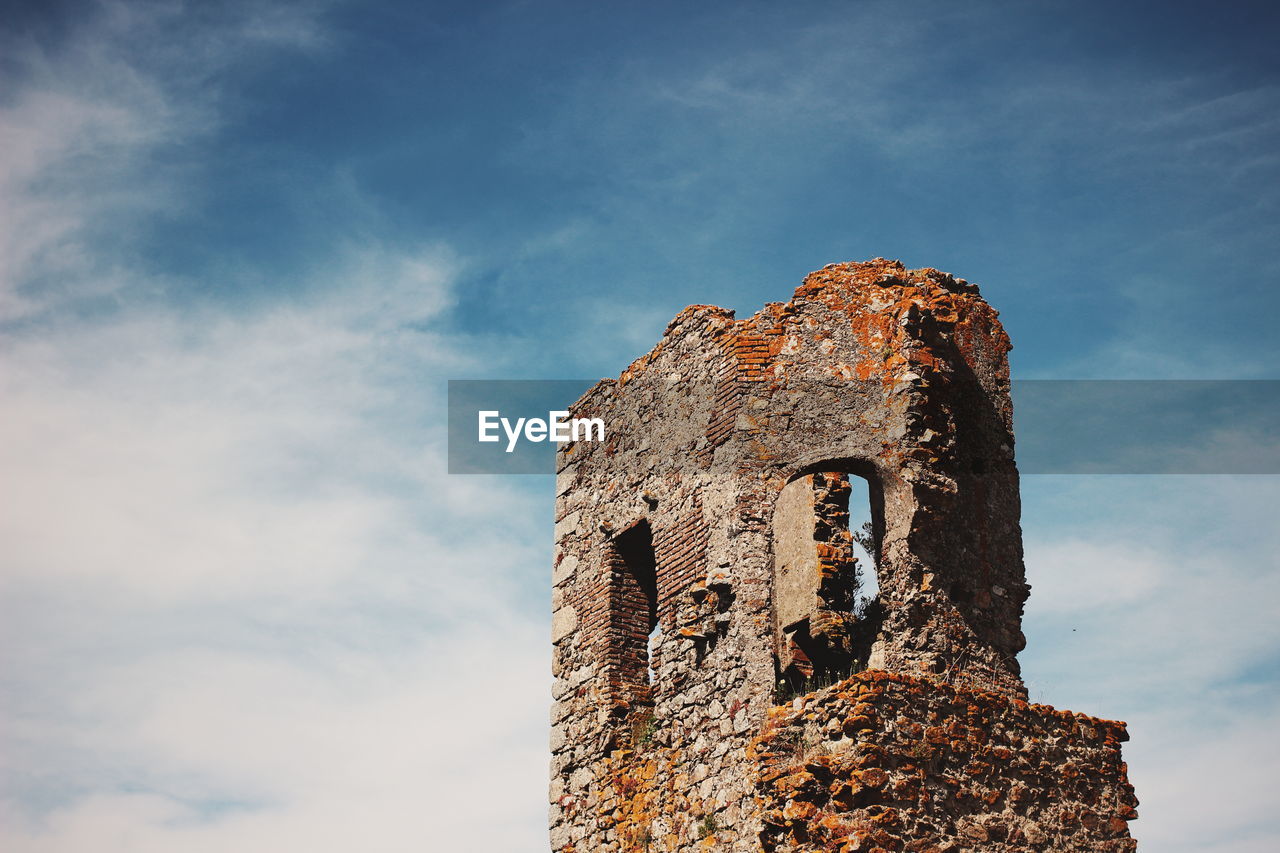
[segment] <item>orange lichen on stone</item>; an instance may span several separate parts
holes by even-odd
[[[766,851],[861,851],[869,843],[893,850],[922,849],[921,843],[975,843],[981,835],[984,851],[1021,851],[1031,842],[1039,849],[1135,850],[1127,828],[1136,803],[1117,744],[1127,739],[1123,723],[1090,718],[1082,726],[1077,715],[1042,705],[1033,706],[993,692],[951,687],[895,673],[863,672],[807,698],[802,708],[779,708],[749,751],[756,760],[759,807],[764,815],[823,814],[822,821],[765,820],[760,842]],[[849,833],[829,831],[833,827],[860,827],[850,849]],[[922,784],[932,778],[943,782],[943,790]],[[855,718],[858,737],[844,735]],[[892,720],[866,728],[862,720]],[[1007,792],[1008,807],[997,808]],[[779,775],[778,766],[790,768],[789,774]],[[1104,821],[1099,808],[1111,812]]]

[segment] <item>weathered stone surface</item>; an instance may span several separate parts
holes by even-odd
[[[575,415],[605,418],[608,441],[562,446],[557,468],[551,836],[555,851],[706,850],[1126,850],[1134,802],[1119,755],[1124,726],[1027,704],[1016,657],[1024,642],[1019,623],[1026,598],[1005,333],[975,286],[944,273],[880,260],[830,266],[808,276],[789,303],[772,303],[745,321],[722,309],[695,305],[678,314],[657,346],[614,380],[603,380],[575,405]],[[869,482],[874,566],[857,566],[847,519],[851,476]],[[858,600],[859,571],[876,571],[880,595],[868,605]],[[819,691],[810,677],[837,682]]]
[[[812,695],[798,708],[789,705],[771,710],[762,733],[752,744],[761,813],[788,816],[802,803],[807,819],[766,822],[761,846],[769,851],[862,850],[867,845],[887,850],[948,849],[947,844],[997,853],[1031,850],[1134,850],[1126,823],[1136,803],[1120,753],[1120,743],[1128,739],[1124,724],[1059,711],[1001,693],[947,685],[907,675],[865,671]],[[827,723],[842,723],[832,733]]]

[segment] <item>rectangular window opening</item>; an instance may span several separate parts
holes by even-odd
[[[611,595],[611,635],[614,647],[610,656],[616,663],[620,686],[626,695],[622,697],[628,704],[651,702],[654,673],[651,667],[651,645],[659,633],[657,613],[657,573],[652,531],[647,521],[642,520],[617,536],[611,544],[615,556]]]

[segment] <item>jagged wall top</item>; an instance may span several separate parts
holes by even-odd
[[[789,302],[769,303],[749,318],[737,320],[733,310],[711,305],[693,304],[680,311],[666,327],[663,338],[652,350],[631,363],[616,380],[623,384],[644,374],[652,363],[678,340],[689,335],[708,336],[725,346],[736,336],[753,333],[766,335],[769,343],[757,379],[778,379],[811,375],[816,370],[845,379],[909,382],[936,371],[949,369],[947,356],[934,349],[953,338],[959,353],[990,395],[1008,391],[1007,355],[1012,345],[997,319],[999,313],[983,300],[977,285],[934,268],[907,269],[900,261],[877,258],[868,261],[830,264],[807,275]],[[788,357],[782,336],[807,315],[812,324],[832,325],[832,334],[850,333],[847,349],[861,354],[853,363],[814,365]],[[1012,428],[1011,412],[1004,406],[1006,428]],[[909,334],[914,325],[925,334]]]

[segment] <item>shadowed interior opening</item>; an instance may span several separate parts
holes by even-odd
[[[612,542],[613,558],[610,633],[612,653],[621,680],[633,701],[649,700],[652,675],[650,664],[650,644],[658,627],[656,562],[651,528],[647,521],[642,520],[617,536]]]

